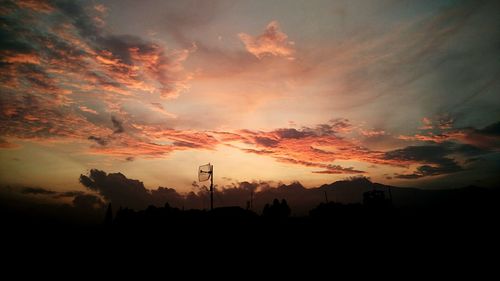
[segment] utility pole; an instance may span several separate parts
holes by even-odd
[[[211,182],[210,187],[210,208],[212,212],[213,208],[213,165],[212,168],[210,172],[210,178]]]

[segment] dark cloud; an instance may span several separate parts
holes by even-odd
[[[395,178],[408,179],[414,179],[424,177],[458,172],[464,170],[453,158],[446,157],[454,152],[454,150],[450,148],[450,144],[445,143],[441,145],[413,146],[409,146],[405,148],[391,151],[385,153],[384,158],[388,160],[393,160],[405,162],[412,162],[425,163],[425,165],[419,166],[413,173],[409,174],[396,175]]]
[[[82,5],[80,1],[71,1],[57,0],[53,2],[54,6],[58,8],[66,17],[66,19],[70,20],[77,29],[81,36],[88,39],[95,39],[102,35],[102,30],[96,26],[95,22]]]
[[[108,140],[104,138],[93,136],[89,136],[88,139],[91,140],[95,141],[98,144],[102,146],[106,146],[108,144]]]
[[[463,155],[469,157],[473,157],[482,155],[487,154],[491,152],[490,150],[481,148],[470,144],[456,144],[452,146],[452,147],[455,152]]]
[[[453,173],[458,172],[463,170],[457,163],[450,159],[449,158],[449,163],[446,164],[440,163],[439,166],[435,166],[425,165],[417,167],[416,171],[410,174],[399,174],[395,175],[395,178],[406,179],[415,179],[428,176],[432,176]]]
[[[359,174],[366,173],[365,171],[354,169],[356,168],[350,167],[346,168],[339,165],[326,165],[325,168],[327,169],[318,171],[313,171],[313,173],[324,174]]]
[[[204,146],[201,144],[191,142],[183,141],[176,141],[172,143],[174,144],[172,145],[179,147],[196,148],[201,148]]]
[[[494,151],[498,151],[500,148],[500,122],[496,122],[481,129],[471,128],[465,128],[464,131],[466,132],[465,137],[465,141],[471,144],[484,150]]]
[[[113,116],[112,115],[111,119],[114,129],[114,133],[117,134],[122,133],[124,132],[124,128],[122,122],[115,117]]]
[[[21,190],[21,194],[34,195],[38,195],[49,196],[55,199],[72,198],[72,203],[74,207],[82,209],[99,209],[104,207],[104,203],[101,198],[93,194],[89,194],[81,191],[73,191],[59,192],[47,189],[41,188],[37,188],[29,187]]]
[[[166,203],[168,203],[172,205],[173,206],[183,206],[184,204],[184,197],[181,195],[174,189],[173,188],[159,187],[158,189],[150,191],[152,199],[152,203],[153,205],[162,206]]]
[[[276,146],[279,142],[278,140],[273,139],[265,137],[256,137],[254,138],[256,143],[263,146],[270,147]]]
[[[74,206],[74,207],[86,209],[100,208],[104,208],[104,204],[102,200],[97,196],[90,194],[80,194],[75,196],[72,202]]]
[[[66,192],[61,192],[54,196],[54,198],[72,198],[81,195],[85,194],[84,192],[80,191],[68,191]]]
[[[352,129],[352,125],[349,121],[348,119],[342,118],[336,118],[338,119],[334,119],[330,120],[329,125],[324,125],[322,126],[327,126],[330,130],[328,131],[332,130],[336,132],[339,132],[348,131]]]
[[[313,136],[314,134],[308,130],[301,130],[301,131],[291,128],[282,128],[284,129],[279,129],[274,132],[281,138],[286,139],[299,139],[304,138],[309,136]]]
[[[435,145],[426,145],[424,146],[409,146],[405,148],[386,152],[384,158],[390,160],[413,161],[420,161],[424,162],[426,161],[434,163],[438,163],[450,152],[445,146]]]
[[[500,122],[496,122],[482,129],[476,130],[477,133],[490,136],[500,136]]]
[[[21,192],[24,194],[42,195],[52,195],[57,194],[57,192],[50,190],[49,190],[42,188],[37,188],[27,187],[29,188],[24,188]]]
[[[128,207],[138,209],[142,209],[153,203],[153,198],[151,192],[145,188],[143,183],[137,180],[129,179],[120,173],[112,173],[108,174],[103,171],[92,169],[87,177],[86,175],[80,175],[80,182],[91,191],[94,191],[101,195],[106,201],[110,201],[116,206]]]

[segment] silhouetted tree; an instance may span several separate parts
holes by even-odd
[[[274,199],[272,205],[266,204],[263,211],[263,215],[264,217],[275,218],[286,218],[290,216],[291,210],[287,203],[285,199],[282,199],[281,204],[278,199]]]
[[[263,209],[263,216],[267,216],[269,215],[270,205],[267,203],[266,203]]]
[[[364,193],[363,194],[363,205],[370,208],[386,208],[391,207],[392,203],[390,199],[385,197],[385,192],[381,190],[371,190],[373,191],[368,191]]]
[[[284,199],[282,199],[280,209],[280,217],[289,217],[291,213],[291,210],[287,203],[288,202]]]

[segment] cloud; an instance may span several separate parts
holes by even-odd
[[[84,195],[85,193],[81,191],[67,191],[65,192],[60,192],[53,196],[55,198],[73,198],[80,195]]]
[[[124,131],[123,125],[122,122],[117,119],[115,118],[117,117],[112,116],[111,119],[114,128],[115,128],[113,133],[116,134],[123,133]]]
[[[100,197],[93,194],[89,194],[81,191],[71,191],[59,192],[48,189],[42,188],[38,188],[28,187],[21,190],[21,194],[30,195],[49,196],[55,199],[61,199],[70,198],[73,206],[80,209],[92,210],[90,209],[100,209],[104,207],[104,203]]]
[[[410,174],[399,174],[395,176],[396,178],[407,179],[414,179],[429,176],[431,176],[454,173],[464,170],[453,158],[446,157],[454,152],[452,148],[449,145],[445,144],[443,145],[411,146],[409,146],[404,148],[386,152],[384,158],[390,160],[400,161],[403,163],[426,163],[416,168],[416,170]]]
[[[488,155],[492,155],[500,148],[500,129],[499,122],[494,123],[481,129],[467,127],[463,128],[453,128],[451,118],[440,118],[437,122],[433,122],[428,118],[423,118],[425,126],[419,129],[427,131],[421,134],[416,134],[412,136],[400,136],[397,138],[409,141],[420,141],[429,143],[432,145],[416,146],[409,146],[405,148],[386,152],[384,158],[396,161],[400,161],[408,165],[417,163],[424,164],[416,168],[415,172],[408,174],[399,174],[395,176],[396,178],[407,179],[417,179],[422,177],[455,173],[465,170],[463,166],[484,158]],[[462,159],[463,165],[459,164],[456,159]]]
[[[280,142],[277,140],[265,137],[258,137],[258,136],[254,138],[254,139],[256,143],[257,144],[262,146],[271,147],[275,146]]]
[[[78,208],[87,209],[102,208],[105,206],[102,200],[97,196],[90,194],[79,194],[74,197],[74,198],[72,202],[74,207]]]
[[[108,140],[105,139],[100,137],[93,136],[89,136],[88,139],[91,140],[95,141],[98,144],[102,146],[104,146],[108,144]]]
[[[101,16],[105,10],[102,5],[96,5],[93,10],[79,2],[57,1],[6,1],[2,14],[0,53],[0,88],[3,93],[0,97],[0,137],[7,139],[20,139],[42,142],[51,140],[68,141],[91,139],[101,145],[114,143],[107,136],[111,135],[107,122],[100,115],[112,116],[113,131],[117,134],[125,133],[122,121],[126,121],[134,115],[123,108],[124,104],[136,102],[151,104],[157,103],[164,98],[174,98],[186,89],[190,74],[185,71],[182,65],[189,55],[189,51],[183,50],[167,49],[164,45],[134,36],[113,34],[95,23],[94,16]],[[164,114],[162,118],[172,118],[172,115]]]
[[[428,118],[424,118],[426,126],[420,128],[421,130],[425,130],[426,132],[413,135],[401,135],[397,138],[404,140],[411,141],[419,141],[435,143],[441,143],[453,141],[470,144],[480,147],[483,149],[496,150],[500,147],[500,122],[493,123],[481,129],[471,128],[472,127],[454,128],[451,126],[449,121],[440,122],[437,126],[432,126],[432,122]]]
[[[436,134],[431,132],[427,132],[426,134],[416,134],[412,136],[405,135],[401,135],[397,137],[402,140],[413,141],[419,141],[437,143],[442,143],[448,141],[455,140],[459,140],[464,138],[466,134],[462,131],[450,131],[448,132],[441,132]]]
[[[327,165],[325,170],[315,171],[313,171],[313,173],[324,174],[359,174],[366,173],[366,172],[361,170],[357,170],[352,167],[345,168],[339,165]]]
[[[468,133],[464,136],[464,141],[473,145],[478,146],[484,149],[490,149],[488,150],[498,151],[500,148],[500,122],[496,122],[485,127],[481,129],[469,128],[465,131]]]
[[[98,114],[98,112],[97,111],[87,107],[88,106],[79,106],[79,107],[81,111],[90,113],[94,114]]]
[[[247,51],[254,55],[259,59],[261,59],[266,56],[275,56],[284,57],[293,60],[294,51],[292,42],[288,41],[288,36],[280,30],[279,25],[277,21],[271,21],[266,27],[263,34],[259,35],[255,37],[245,33],[239,33],[238,35],[240,39],[244,44]]]
[[[87,177],[86,175],[80,175],[80,181],[86,188],[99,194],[106,200],[111,202],[116,206],[121,206],[140,209],[144,208],[152,202],[151,195],[141,182],[137,180],[133,180],[126,178],[122,173],[112,173],[108,175],[103,171],[92,169]]]
[[[362,136],[370,138],[375,137],[379,137],[383,136],[387,134],[384,130],[366,130],[360,129],[359,132]]]
[[[349,140],[340,135],[348,133],[352,130],[352,125],[346,119],[334,119],[328,123],[319,125],[312,127],[302,127],[301,129],[289,128],[280,128],[266,132],[262,131],[240,130],[237,135],[229,132],[213,132],[220,140],[220,142],[226,145],[237,148],[245,152],[271,157],[282,163],[301,165],[307,167],[314,167],[323,169],[312,172],[323,174],[353,174],[364,173],[364,171],[352,167],[346,168],[336,164],[331,163],[337,160],[354,160],[378,163],[385,160],[379,158],[380,152],[368,150]]]
[[[54,191],[53,191],[41,188],[37,188],[27,187],[29,188],[24,188],[21,192],[24,194],[41,195],[51,195],[58,194]]]
[[[399,148],[409,154],[402,141],[379,146],[376,151],[352,135],[357,133],[366,138],[384,137],[389,140],[393,131],[385,127],[373,126],[378,130],[360,130],[344,118],[305,127],[283,128],[276,125],[264,131],[252,128],[229,126],[236,129],[225,132],[217,129],[216,117],[222,123],[240,121],[224,111],[262,114],[258,106],[265,105],[271,109],[284,97],[309,105],[307,122],[315,122],[324,111],[312,112],[309,108],[327,107],[328,113],[334,104],[345,111],[345,103],[365,105],[384,94],[397,90],[399,98],[417,102],[428,97],[408,96],[408,85],[427,75],[438,81],[450,81],[469,92],[475,93],[475,84],[466,87],[458,78],[448,79],[455,71],[434,71],[440,67],[450,66],[458,72],[470,74],[457,58],[476,58],[475,54],[488,55],[479,49],[461,45],[464,54],[454,49],[456,38],[463,31],[479,25],[465,25],[479,16],[480,4],[462,4],[452,5],[400,28],[386,30],[383,36],[370,28],[338,41],[326,42],[294,63],[279,59],[263,59],[267,57],[294,58],[294,46],[275,20],[259,35],[238,34],[246,49],[233,50],[211,46],[206,42],[195,42],[181,33],[201,27],[215,18],[211,4],[203,4],[203,9],[193,9],[193,4],[168,4],[182,6],[183,14],[172,8],[168,12],[169,31],[182,45],[181,49],[168,48],[164,43],[126,34],[117,34],[95,22],[95,17],[103,18],[107,8],[90,2],[88,7],[77,1],[5,1],[1,12],[0,74],[0,148],[18,148],[17,142],[85,141],[89,147],[83,152],[127,159],[145,157],[166,157],[174,151],[199,149],[214,150],[221,145],[236,147],[242,151],[268,157],[282,163],[307,167],[314,173],[333,174],[364,173],[357,162],[402,167],[417,166],[414,177],[442,174],[468,168],[461,161],[466,149],[450,148],[449,142],[468,144],[483,151],[499,151],[498,122],[484,128],[455,128],[455,116],[425,114],[421,132],[402,135],[397,140],[431,143],[446,149],[441,159],[397,157],[393,152]],[[199,92],[185,96],[193,99],[189,106],[179,101],[176,115],[166,111],[168,98],[174,98],[190,87],[193,77],[199,78],[197,87],[205,90],[205,83],[215,85],[216,90],[207,92],[204,97],[211,104],[220,100],[225,104],[210,114]],[[374,119],[387,117],[387,126],[394,125],[395,112],[404,112],[408,119],[417,118],[403,109],[396,111],[384,101],[383,107],[374,106]],[[193,65],[203,67],[194,74],[184,69],[187,59],[197,58]],[[468,63],[464,65],[480,65],[493,76],[497,70],[487,63]],[[296,104],[287,104],[286,114],[304,114],[295,110]],[[480,77],[484,74],[479,68],[470,70]],[[447,96],[440,95],[437,103],[430,93],[434,106]],[[188,128],[207,128],[208,124],[213,131],[202,131]],[[352,161],[351,167],[343,167],[342,161]],[[494,37],[490,29],[485,36]],[[229,77],[236,80],[214,80]],[[284,112],[272,111],[278,117]],[[486,52],[491,44],[485,41]],[[476,115],[473,120],[484,120]],[[242,105],[233,105],[235,99]],[[465,80],[478,78],[473,75]],[[244,87],[251,84],[258,88]]]
[[[189,50],[168,49],[162,44],[134,36],[114,34],[96,25],[93,16],[101,16],[106,9],[98,5],[90,9],[79,2],[58,1],[47,3],[52,9],[45,9],[47,13],[40,14],[31,7],[36,1],[28,5],[10,3],[11,13],[4,15],[5,24],[1,31],[4,39],[0,45],[1,60],[0,67],[2,92],[9,93],[0,96],[0,138],[6,139],[31,141],[35,142],[89,140],[98,144],[90,146],[87,152],[129,157],[136,156],[148,156],[161,157],[175,150],[213,148],[215,140],[207,141],[195,140],[204,133],[188,131],[182,132],[169,130],[172,136],[167,145],[158,143],[164,138],[145,135],[139,130],[125,130],[124,124],[150,123],[137,116],[136,108],[125,108],[126,104],[147,104],[146,111],[161,113],[162,121],[176,117],[163,109],[160,102],[163,98],[174,98],[186,89],[190,74],[185,71],[182,65],[189,55]],[[13,147],[18,144],[2,142],[2,148]],[[26,18],[31,18],[38,23],[33,26]],[[105,116],[111,116],[112,128]],[[14,11],[20,15],[14,17]]]
[[[53,11],[54,10],[53,6],[46,1],[42,0],[20,0],[15,3],[19,6],[19,7],[33,10],[34,11],[44,13],[49,13]]]
[[[476,133],[488,136],[493,136],[500,137],[500,122],[496,122],[483,128],[483,129],[476,130]]]

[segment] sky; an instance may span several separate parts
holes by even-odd
[[[211,162],[214,166],[214,181],[220,187],[247,181],[286,183],[297,181],[309,188],[351,177],[369,177],[372,181],[391,185],[434,189],[470,185],[493,186],[498,184],[500,167],[500,3],[496,1],[211,1],[36,1],[2,1],[0,8],[0,185],[49,188],[57,192],[85,190],[80,177],[95,169],[139,179],[147,188],[170,187],[182,192],[197,190],[197,166]]]

